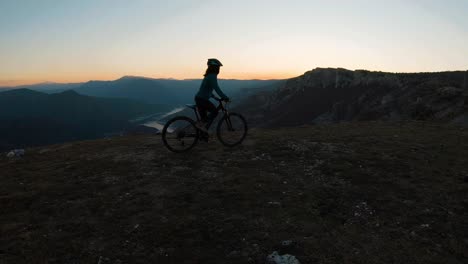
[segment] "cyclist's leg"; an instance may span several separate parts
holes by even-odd
[[[205,102],[206,100],[196,97],[195,100],[200,117],[202,122],[206,122],[207,118],[207,113],[206,102]]]
[[[208,109],[209,113],[207,117],[207,123],[206,128],[208,129],[216,118],[218,114],[218,110],[213,103],[209,102],[209,106],[207,105],[208,106],[207,111]]]
[[[216,117],[218,113],[217,109],[213,103],[208,100],[201,98],[196,97],[195,99],[202,121],[206,123],[206,128],[208,128]]]

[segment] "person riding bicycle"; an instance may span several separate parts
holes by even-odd
[[[229,101],[229,97],[224,94],[221,90],[218,84],[217,80],[217,76],[220,71],[220,67],[223,66],[221,62],[214,58],[210,58],[207,63],[208,67],[205,74],[199,90],[195,96],[195,102],[201,117],[201,121],[196,124],[197,128],[207,133],[209,127],[218,114],[218,110],[215,106],[209,99],[213,97],[213,89],[224,101]]]
[[[193,118],[183,115],[171,118],[164,126],[161,135],[163,143],[169,150],[178,153],[186,152],[191,149],[200,141],[209,142],[210,137],[208,129],[220,111],[223,114],[216,126],[216,136],[223,145],[229,147],[235,147],[242,143],[247,134],[248,128],[246,120],[241,114],[230,111],[228,111],[227,106],[223,101],[229,101],[229,97],[224,94],[219,87],[217,80],[217,76],[222,65],[220,61],[216,59],[208,59],[208,68],[198,91],[195,96],[196,106],[190,105],[186,106],[193,110],[197,121],[196,123]],[[219,105],[216,107],[209,101],[212,97],[219,101]],[[216,91],[220,98],[213,96],[213,91]]]

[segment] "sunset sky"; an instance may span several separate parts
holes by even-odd
[[[336,67],[401,72],[459,70],[468,70],[468,1],[458,0],[275,0],[133,0],[0,0],[0,86],[6,86],[48,81],[57,82],[74,82],[115,79],[125,75],[133,75],[160,78],[201,78],[206,66],[206,59],[213,57],[220,59],[224,65],[219,78],[251,79],[285,78],[297,76],[316,67]]]

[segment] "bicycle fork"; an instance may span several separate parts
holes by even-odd
[[[232,124],[232,123],[228,114],[227,113],[225,120],[229,131],[232,131],[230,132],[234,131]]]

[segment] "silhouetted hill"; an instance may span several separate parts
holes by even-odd
[[[12,89],[28,89],[41,92],[50,93],[54,93],[63,92],[63,91],[76,88],[82,85],[82,83],[63,83],[43,82],[45,83],[41,83],[29,85],[23,85],[12,87],[0,87],[0,92]]]
[[[287,80],[280,88],[255,94],[242,103],[238,108],[250,118],[251,123],[269,126],[290,126],[316,123],[364,120],[424,120],[461,123],[468,124],[467,108],[468,102],[468,72],[412,73],[396,73],[374,72],[361,70],[353,71],[342,69],[328,69],[318,68],[298,77]]]
[[[169,110],[169,106],[146,104],[126,99],[114,99],[98,98],[81,95],[73,91],[69,91],[53,94],[47,94],[25,89],[15,89],[0,93],[0,149],[41,144],[47,144],[72,140],[101,137],[110,133],[117,133],[131,126],[129,120],[137,117]]]

